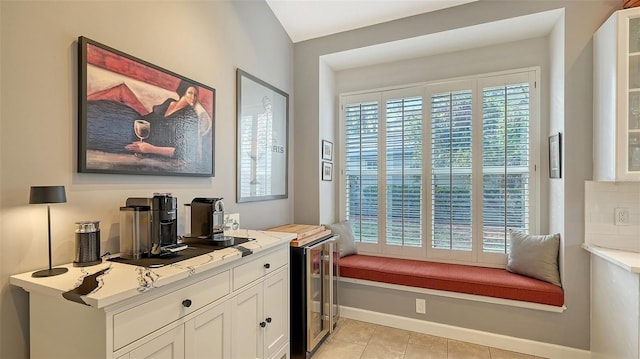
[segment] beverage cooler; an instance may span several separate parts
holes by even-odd
[[[338,285],[339,275],[339,251],[337,241],[338,235],[330,235],[318,240],[299,247],[290,246],[290,271],[291,275],[290,298],[291,311],[290,315],[291,359],[310,358],[322,343],[333,330],[339,317]]]

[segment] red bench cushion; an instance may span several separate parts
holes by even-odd
[[[363,255],[351,255],[340,259],[340,276],[344,277],[374,281],[416,287],[478,295],[537,303],[561,307],[564,303],[564,293],[562,288],[547,282],[509,272],[503,269],[402,259]]]

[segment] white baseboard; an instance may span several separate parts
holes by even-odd
[[[375,312],[352,307],[340,306],[340,313],[341,317],[412,331],[491,347],[552,359],[591,359],[590,351],[519,338],[442,324],[382,313]]]

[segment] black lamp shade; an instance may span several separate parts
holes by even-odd
[[[66,195],[64,186],[32,186],[30,190],[30,195],[29,204],[47,204],[48,243],[49,264],[49,268],[31,273],[32,276],[37,278],[55,276],[65,273],[69,270],[63,267],[59,268],[52,268],[51,239],[51,229],[50,208],[49,204],[56,203],[66,203]]]
[[[30,190],[30,197],[29,204],[36,204],[59,203],[66,203],[66,197],[65,190],[64,186],[32,186]]]

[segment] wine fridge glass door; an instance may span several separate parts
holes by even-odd
[[[329,289],[327,281],[328,274],[325,262],[326,254],[326,243],[320,243],[306,249],[307,286],[307,343],[307,351],[310,352],[320,343],[329,332],[330,326],[330,318],[325,312],[328,304],[327,302]],[[330,281],[329,285],[332,285]]]

